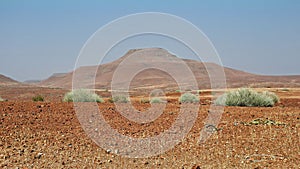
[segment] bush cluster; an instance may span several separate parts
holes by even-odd
[[[227,92],[223,95],[219,96],[215,102],[216,105],[229,106],[236,106],[255,107],[268,107],[272,106],[279,101],[279,100],[278,96],[274,93],[265,91],[260,93],[248,88],[241,88],[239,89]]]
[[[181,96],[179,99],[179,102],[182,103],[198,103],[199,101],[199,97],[197,95],[187,92],[189,93],[185,93],[182,95]]]
[[[86,89],[78,89],[70,92],[66,93],[63,99],[64,102],[96,102],[101,103],[105,101],[98,95]]]

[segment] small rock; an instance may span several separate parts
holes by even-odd
[[[37,108],[42,108],[46,106],[43,105],[38,105]]]
[[[42,157],[43,153],[38,153],[36,157],[38,159],[40,159]]]
[[[197,165],[196,165],[191,168],[193,169],[201,169],[201,167]]]

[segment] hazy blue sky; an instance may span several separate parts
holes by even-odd
[[[265,74],[300,74],[300,0],[211,0],[203,1],[199,0],[191,1],[160,0],[144,1],[96,1],[56,0],[47,1],[29,0],[0,0],[0,73],[21,81],[31,79],[44,79],[56,72],[67,72],[72,70],[79,52],[86,41],[97,29],[111,21],[125,15],[141,12],[160,12],[169,13],[187,19],[201,29],[210,39],[218,51],[224,65],[230,67],[254,73]]]

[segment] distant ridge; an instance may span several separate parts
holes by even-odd
[[[40,80],[27,80],[22,83],[29,84],[36,84],[42,81]]]
[[[6,76],[0,74],[0,85],[7,85],[18,84],[19,82],[15,80],[13,80],[13,79]]]
[[[165,68],[171,67],[170,63],[166,62],[166,59],[172,61],[170,60],[178,59],[177,56],[171,54],[166,50],[159,48],[146,48],[144,49],[134,49],[130,50],[122,57],[112,62],[97,66],[89,66],[81,67],[75,71],[81,72],[83,77],[94,77],[95,70],[97,70],[95,81],[96,88],[101,89],[110,89],[113,76],[116,69],[122,61],[136,52],[141,54],[131,66],[133,67],[138,63],[143,62],[143,64],[147,64],[149,62],[155,62],[158,64],[164,64]],[[266,76],[253,74],[231,68],[223,67],[226,75],[227,87],[296,87],[300,87],[300,75],[290,76]],[[147,69],[137,74],[131,83],[131,88],[134,89],[160,88],[169,89],[177,88],[177,85],[172,77],[166,73],[156,69]],[[206,68],[215,69],[223,68],[219,65],[212,63],[205,63],[193,60],[186,59],[182,59],[190,68],[197,80],[199,88],[205,89],[210,88],[210,81]],[[63,88],[70,89],[72,86],[72,82],[73,72],[68,72],[70,73],[55,74],[49,78],[38,83],[38,85],[42,86]],[[163,60],[160,56],[166,57]],[[87,84],[92,87],[94,84]],[[127,80],[125,76],[123,80]]]

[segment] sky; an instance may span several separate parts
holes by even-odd
[[[205,33],[217,50],[224,66],[253,73],[268,75],[300,75],[300,1],[296,0],[198,0],[183,1],[171,0],[134,1],[134,0],[119,1],[113,0],[109,1],[57,0],[45,1],[31,0],[0,0],[0,73],[19,81],[45,79],[54,73],[69,72],[73,70],[78,56],[81,49],[86,42],[98,29],[117,18],[132,14],[146,12],[159,12],[172,14],[188,20]],[[115,54],[107,61],[121,57],[125,50],[125,46],[120,52],[111,52]],[[183,54],[179,57],[191,57]]]

